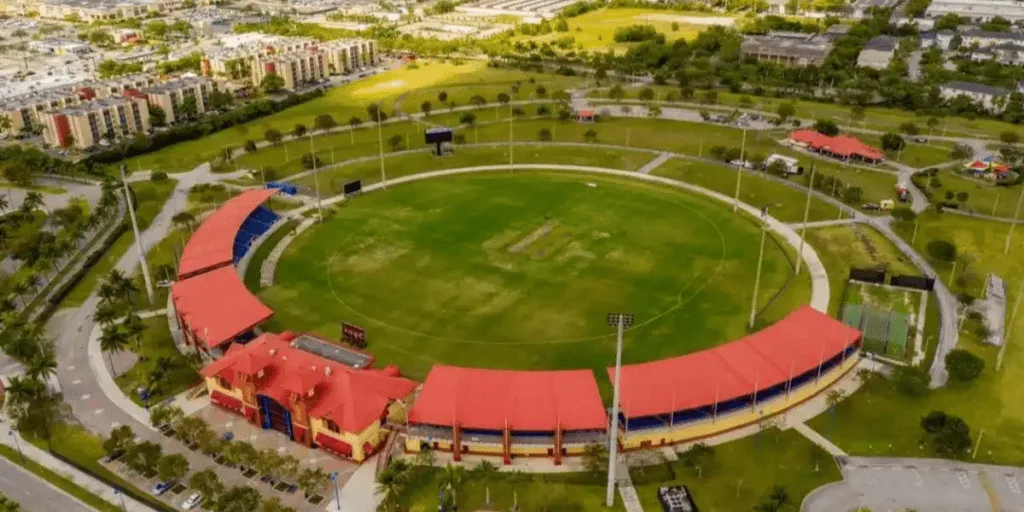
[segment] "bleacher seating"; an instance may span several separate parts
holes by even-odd
[[[253,241],[268,231],[273,224],[281,217],[277,214],[261,205],[249,215],[243,223],[235,238],[233,248],[233,262],[237,264],[247,252]]]

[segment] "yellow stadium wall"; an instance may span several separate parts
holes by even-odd
[[[326,423],[321,419],[315,418],[311,420],[311,428],[314,442],[318,435],[322,434],[348,444],[352,447],[352,459],[358,462],[362,461],[366,458],[366,454],[363,449],[363,444],[368,442],[375,447],[386,437],[386,432],[382,429],[379,421],[375,422],[361,432],[356,433],[343,431],[338,433],[333,432],[326,427]]]
[[[627,433],[621,430],[619,436],[620,446],[625,450],[631,450],[696,440],[716,435],[757,422],[785,411],[812,398],[829,387],[858,364],[859,356],[853,356],[821,377],[816,383],[809,383],[799,388],[794,388],[788,397],[778,397],[758,406],[755,410],[744,412],[734,412],[718,418],[715,422],[685,423],[675,428],[652,429]]]

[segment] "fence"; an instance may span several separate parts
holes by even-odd
[[[886,274],[884,271],[873,269],[867,269],[851,268],[849,274],[849,279],[856,281],[881,284],[885,282]]]
[[[933,278],[918,276],[901,275],[891,276],[890,283],[893,286],[903,287],[917,289],[927,291],[931,291],[934,289],[935,279]]]

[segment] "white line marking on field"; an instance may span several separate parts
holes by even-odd
[[[72,381],[73,386],[74,385],[79,385],[83,382],[79,379]]]
[[[94,412],[94,414],[98,415],[103,413],[103,409],[101,407],[100,409],[96,409]]]
[[[82,401],[83,400],[87,400],[92,397],[91,396],[90,394],[85,394],[81,396]]]

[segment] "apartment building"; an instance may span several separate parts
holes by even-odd
[[[162,109],[166,114],[166,122],[171,125],[183,119],[182,104],[188,98],[195,98],[196,113],[201,115],[211,109],[209,96],[212,92],[217,90],[217,85],[214,80],[204,77],[183,77],[141,89],[150,106],[156,106]]]
[[[143,18],[156,14],[162,14],[184,8],[185,0],[40,0],[38,6],[40,18],[48,19],[64,19],[70,17],[76,17],[83,22],[110,21]],[[199,0],[196,4],[206,5],[212,3],[212,0]]]
[[[69,89],[60,89],[11,97],[0,103],[0,117],[10,118],[10,126],[1,133],[7,136],[16,136],[35,127],[43,125],[46,112],[76,105],[85,99],[81,94]]]
[[[76,106],[56,110],[46,115],[43,133],[45,142],[53,146],[66,147],[73,147],[84,150],[93,148],[104,140],[111,141],[119,137],[130,137],[137,133],[150,130],[148,105],[144,95],[134,90],[129,90],[124,97],[99,99]]]
[[[138,74],[127,75],[107,80],[90,82],[82,85],[78,90],[89,95],[88,99],[100,98],[100,99],[124,95],[127,90],[140,90],[155,85],[159,82],[158,78],[150,74],[140,73]]]
[[[946,14],[953,13],[967,19],[985,21],[998,16],[1016,22],[1024,19],[1024,10],[1018,0],[933,0],[926,11],[926,16],[932,18],[938,18]]]
[[[950,100],[958,97],[963,96],[980,105],[987,111],[997,113],[1001,112],[1005,107],[1005,103],[1012,91],[999,87],[995,87],[979,83],[959,81],[952,81],[944,84],[939,87],[940,96],[945,100]]]
[[[893,36],[881,35],[873,38],[868,42],[858,56],[857,66],[883,70],[888,67],[894,56],[899,43],[899,39]]]
[[[302,50],[292,52],[259,57],[253,61],[252,70],[253,84],[259,84],[268,75],[278,75],[283,79],[285,89],[295,89],[302,85],[316,82],[322,80],[326,75],[326,60],[323,52],[311,50]]]
[[[328,68],[332,74],[345,74],[377,64],[376,45],[375,41],[369,40],[335,40],[321,44],[319,48],[326,56]]]

